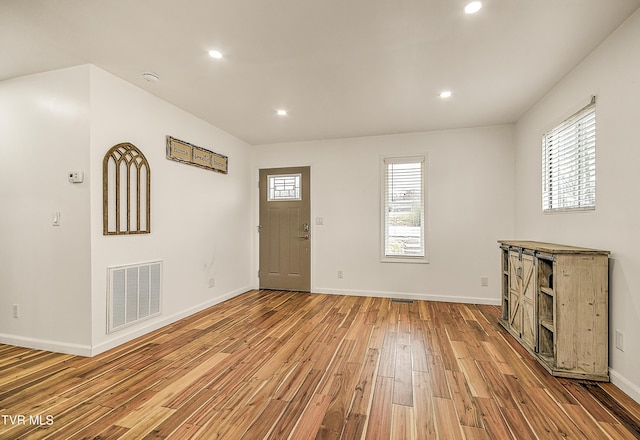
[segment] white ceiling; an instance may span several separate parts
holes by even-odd
[[[513,123],[640,6],[640,0],[485,0],[482,10],[474,16],[463,14],[464,0],[0,0],[0,80],[90,62],[252,144],[350,137]],[[161,77],[157,83],[146,82],[140,74],[151,70]],[[225,54],[223,60],[213,60],[206,52],[216,48]],[[437,96],[442,89],[452,89],[453,97],[444,101]],[[289,109],[289,116],[276,117],[277,108]]]

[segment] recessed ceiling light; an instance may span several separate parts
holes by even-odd
[[[223,57],[222,53],[216,50],[210,50],[208,53],[212,58],[219,59],[223,58]]]
[[[278,109],[277,112],[276,112],[278,116],[286,116],[288,114],[287,110],[283,109]]]
[[[151,72],[146,72],[142,73],[142,76],[146,81],[151,82],[157,82],[159,79],[159,75],[156,74]]]
[[[482,3],[479,1],[474,1],[468,4],[467,4],[465,8],[464,9],[465,13],[469,14],[473,14],[478,12],[482,7]]]
[[[450,98],[452,96],[452,92],[448,90],[444,90],[439,94],[440,98],[447,99],[445,98]]]

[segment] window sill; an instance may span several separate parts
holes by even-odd
[[[427,257],[386,257],[386,256],[381,259],[381,263],[399,263],[420,264],[429,264]]]
[[[595,206],[588,206],[586,207],[561,208],[547,209],[543,209],[543,214],[547,215],[552,214],[550,215],[556,214],[579,213],[592,212],[596,210]]]

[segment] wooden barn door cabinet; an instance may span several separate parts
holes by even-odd
[[[608,365],[608,251],[529,241],[501,241],[502,289],[502,316],[499,322],[510,333],[554,376],[604,381],[609,381]]]

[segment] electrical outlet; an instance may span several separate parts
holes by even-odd
[[[13,304],[12,307],[12,314],[13,318],[19,318],[19,305],[17,304]]]
[[[488,277],[486,276],[482,276],[480,280],[481,286],[482,287],[488,287],[489,281]]]
[[[215,287],[215,278],[210,278],[208,284],[210,289],[211,288]]]
[[[342,270],[338,270],[337,273],[337,278],[339,279],[343,279],[343,272]]]
[[[619,330],[615,330],[615,347],[621,351],[624,351],[624,333]]]

